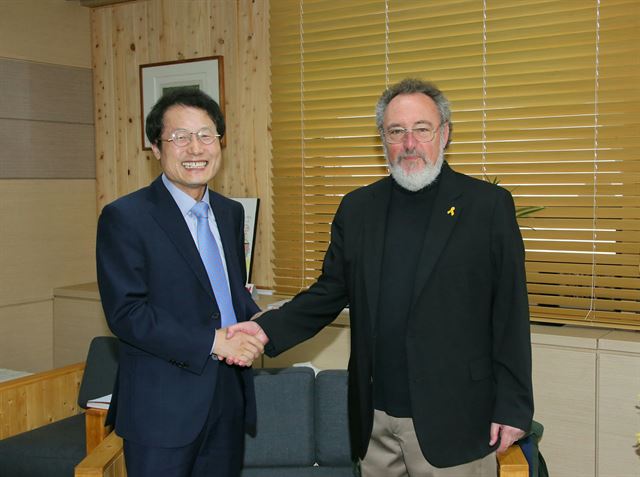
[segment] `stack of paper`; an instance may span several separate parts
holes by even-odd
[[[103,396],[98,398],[92,399],[87,402],[87,407],[89,408],[104,409],[108,409],[110,404],[112,395],[110,393],[109,395]]]

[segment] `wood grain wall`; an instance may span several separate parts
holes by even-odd
[[[215,190],[232,197],[257,197],[261,198],[252,281],[261,286],[271,286],[271,214],[269,109],[270,105],[269,81],[268,0],[137,0],[139,1],[92,9],[91,13],[95,103],[97,204],[98,212],[106,203],[150,183],[161,171],[151,152],[142,149],[139,74],[139,65],[143,64],[219,55],[224,57],[225,113],[227,124],[226,147],[223,151],[223,165],[212,185]]]

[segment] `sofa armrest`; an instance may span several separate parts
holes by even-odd
[[[34,374],[0,383],[0,414],[2,418],[0,425],[0,440],[5,438],[28,431],[79,413],[80,409],[77,403],[79,388],[86,363],[79,363],[48,371]]]
[[[74,477],[79,477],[126,477],[126,472],[123,449],[123,440],[112,431],[102,442],[75,467]]]
[[[113,426],[106,426],[104,425],[106,417],[108,411],[104,409],[88,408],[85,413],[86,448],[87,454],[91,453],[95,447],[107,437],[112,430]]]
[[[501,454],[497,454],[498,466],[498,477],[529,477],[529,465],[519,445],[514,444]]]

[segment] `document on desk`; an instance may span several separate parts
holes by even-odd
[[[112,395],[110,393],[109,395],[103,396],[98,398],[92,399],[87,402],[87,408],[104,409],[108,409],[110,405]]]

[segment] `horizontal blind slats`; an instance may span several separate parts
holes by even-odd
[[[293,291],[310,284],[318,274],[329,237],[330,223],[343,194],[387,175],[383,152],[374,123],[373,108],[387,78],[392,83],[408,75],[427,78],[437,83],[452,101],[454,125],[448,160],[456,170],[480,179],[496,180],[511,192],[518,207],[541,206],[545,208],[519,220],[525,244],[532,317],[540,320],[640,328],[640,297],[634,295],[640,284],[640,60],[640,4],[634,0],[600,0],[599,31],[596,37],[596,9],[593,3],[546,0],[518,0],[488,4],[484,13],[480,2],[435,0],[428,9],[421,0],[389,2],[387,38],[384,1],[358,0],[357,7],[322,0],[284,1],[271,8],[273,130],[274,268],[277,289]],[[486,35],[483,40],[483,15],[486,15]],[[596,94],[596,51],[599,55]]]

